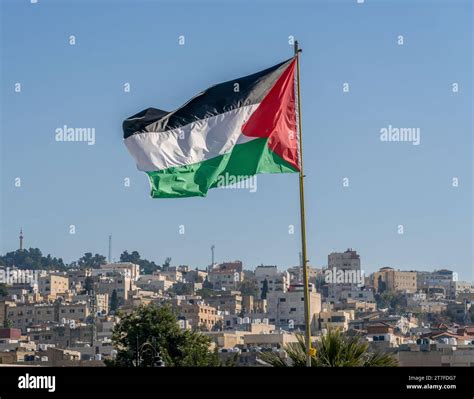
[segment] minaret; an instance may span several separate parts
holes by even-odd
[[[208,271],[211,272],[214,266],[214,255],[215,245],[212,245],[211,248],[211,264]]]
[[[20,229],[20,233],[19,238],[20,248],[19,246],[20,251],[23,250],[23,238],[24,238],[23,234],[22,229]]]

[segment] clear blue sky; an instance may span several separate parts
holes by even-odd
[[[1,200],[1,252],[17,249],[20,226],[24,228],[26,244],[71,262],[89,250],[107,255],[108,233],[113,234],[113,257],[117,259],[123,249],[137,250],[145,257],[161,262],[169,255],[174,263],[202,267],[210,263],[210,244],[216,244],[216,261],[240,259],[248,269],[264,262],[284,268],[298,264],[299,240],[298,175],[260,175],[256,194],[241,190],[211,190],[207,198],[151,200],[147,176],[137,170],[123,143],[121,125],[123,119],[147,107],[172,110],[209,85],[258,71],[292,56],[287,36],[296,35],[303,49],[301,64],[309,262],[315,266],[326,265],[328,252],[354,248],[361,253],[363,270],[371,272],[382,266],[426,270],[444,267],[454,269],[465,279],[473,278],[472,93],[472,6],[470,1],[355,1],[206,2],[116,1],[54,1],[2,0],[1,151],[2,165]],[[95,127],[97,144],[55,142],[55,129],[64,125],[75,127]],[[380,142],[380,129],[388,126],[421,128],[421,144]],[[123,93],[123,83],[131,82],[131,93]],[[76,46],[68,45],[68,36],[76,35]],[[22,93],[14,93],[14,83],[22,83]],[[342,83],[350,83],[350,93],[342,93]],[[22,188],[14,187],[15,176],[22,178]],[[459,187],[452,188],[451,177],[459,177]],[[460,83],[458,94],[451,91],[452,82]],[[404,35],[405,45],[397,45],[397,35]],[[123,178],[131,177],[131,188],[124,187]],[[342,186],[343,177],[351,179],[349,189]],[[291,223],[297,228],[294,236],[287,233]],[[185,35],[185,46],[178,46],[179,35]],[[76,225],[76,235],[68,234],[70,224]],[[404,235],[396,234],[399,225],[404,224]],[[179,225],[185,225],[185,235],[179,235]]]

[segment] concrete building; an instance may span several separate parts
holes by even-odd
[[[404,335],[408,334],[411,329],[418,327],[418,318],[411,316],[391,315],[387,316],[379,312],[374,312],[376,313],[366,315],[362,317],[358,318],[349,321],[349,330],[363,330],[367,331],[369,327],[373,325],[377,325],[381,323],[391,326],[395,332]]]
[[[25,304],[15,303],[7,305],[6,312],[6,317],[13,322],[13,327],[21,329],[24,333],[27,327],[43,324],[58,323],[65,319],[81,323],[86,321],[86,319],[90,313],[89,305],[85,301],[68,303],[70,302],[55,301],[54,303]]]
[[[349,327],[349,321],[354,319],[354,311],[350,310],[342,310],[338,311],[324,311],[320,312],[318,317],[317,324],[317,330],[330,329],[339,329],[343,331],[347,331]]]
[[[242,297],[242,312],[247,314],[258,313],[267,313],[268,309],[268,304],[266,299],[255,298],[255,297],[251,295],[247,295]]]
[[[268,292],[286,292],[290,284],[290,275],[288,271],[284,271],[280,272],[276,266],[265,266],[261,265],[256,267],[254,274],[258,285],[260,297],[261,297],[263,289],[266,284]]]
[[[303,284],[303,270],[302,266],[295,266],[287,269],[290,276],[290,284]],[[314,267],[308,266],[308,279],[311,284],[316,284],[317,279],[322,278],[323,270]]]
[[[449,317],[456,322],[461,323],[466,323],[466,324],[470,322],[470,315],[471,303],[466,301],[461,302],[451,302],[447,304],[446,311]]]
[[[92,297],[93,299],[93,310],[98,313],[105,314],[109,313],[109,300],[110,302],[109,295],[106,293],[102,294],[96,294]]]
[[[69,282],[69,290],[79,292],[85,289],[85,285],[87,277],[91,277],[92,273],[90,269],[75,269],[67,271],[67,274]]]
[[[442,298],[455,299],[456,285],[458,284],[452,284],[457,280],[456,275],[453,271],[446,269],[440,269],[442,270],[428,271],[417,271],[417,289],[424,292],[433,297]],[[461,283],[457,286],[461,289]]]
[[[198,283],[202,283],[206,280],[208,273],[208,271],[195,269],[196,270],[191,270],[186,273],[184,277],[186,282],[195,284]]]
[[[106,272],[118,272],[128,276],[134,281],[138,279],[140,275],[140,266],[136,264],[128,262],[121,262],[119,263],[113,263],[102,265],[99,270]]]
[[[242,312],[242,296],[239,291],[223,291],[216,295],[206,298],[206,302],[211,306],[219,310],[227,312],[232,315],[239,314]]]
[[[43,275],[38,278],[38,289],[40,293],[44,298],[53,300],[57,298],[61,294],[65,294],[69,289],[69,280],[66,275],[54,274],[46,274],[48,275]]]
[[[178,318],[186,321],[190,325],[192,329],[197,329],[210,331],[219,323],[223,323],[223,316],[216,308],[206,304],[203,300],[189,299],[174,299],[173,304],[178,313]]]
[[[393,326],[387,323],[381,322],[376,322],[367,326],[367,333],[365,337],[368,341],[372,343],[371,347],[380,351],[385,350],[389,348],[396,347],[403,343],[403,338],[399,335],[395,334]]]
[[[405,345],[397,350],[396,354],[400,367],[474,367],[474,345],[464,346],[458,346],[446,347],[442,344],[439,348],[437,344],[429,345],[422,351],[419,345],[414,344],[410,345]]]
[[[358,312],[362,313],[373,312],[377,311],[377,304],[374,302],[363,301],[359,301],[354,299],[348,299],[338,303],[333,304],[333,310],[344,310]]]
[[[240,317],[236,315],[224,314],[224,327],[225,331],[233,330],[236,331],[244,331],[252,333],[269,333],[275,331],[275,325],[269,323],[269,319],[264,317],[250,317],[248,316]]]
[[[374,286],[377,292],[387,291],[390,292],[398,292],[413,293],[417,291],[417,272],[411,271],[401,271],[388,267],[384,267],[373,274],[373,280]]]
[[[214,289],[218,289],[235,290],[240,282],[243,281],[244,276],[242,262],[240,261],[235,261],[233,262],[227,262],[216,265],[210,271],[208,275],[208,281],[213,285]]]
[[[163,270],[155,272],[154,275],[163,276],[167,280],[172,282],[173,283],[184,282],[184,278],[183,271],[178,268],[174,267],[170,267],[166,270]]]
[[[449,286],[447,295],[449,299],[453,299],[454,300],[458,299],[458,298],[460,294],[469,293],[474,293],[474,289],[472,283],[468,281],[451,281]]]
[[[140,276],[136,282],[136,286],[143,290],[152,291],[163,293],[172,287],[175,282],[170,279],[168,279],[166,275],[160,274],[156,274],[152,275],[144,275]]]
[[[324,277],[324,281],[327,286],[328,300],[334,302],[338,302],[348,298],[356,298],[359,294],[364,283],[361,268],[360,256],[356,251],[349,249],[344,252],[340,253],[335,252],[328,255],[328,265],[327,269],[323,271]],[[373,297],[369,300],[373,301]]]
[[[91,342],[93,335],[93,329],[90,325],[80,324],[73,326],[66,324],[61,324],[63,325],[34,327],[28,330],[27,335],[30,340],[38,344],[53,344],[59,348],[68,348],[73,346],[78,342]]]
[[[107,276],[99,276],[95,284],[95,292],[102,294],[107,294],[110,302],[114,292],[115,290],[120,304],[128,300],[130,292],[134,289],[133,280],[129,275],[121,273],[117,271],[111,271],[107,273]]]
[[[287,292],[272,292],[267,296],[268,306],[268,316],[270,324],[274,324],[278,327],[292,329],[299,329],[303,330],[305,326],[304,297],[304,289],[303,285],[291,285]],[[309,295],[311,324],[316,326],[316,322],[321,309],[321,295],[315,291],[311,284]]]
[[[244,334],[244,345],[248,348],[256,347],[261,348],[283,348],[287,345],[291,343],[296,343],[297,341],[296,335],[287,332],[281,331],[281,332],[257,334]]]

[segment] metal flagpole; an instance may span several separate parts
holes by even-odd
[[[297,94],[298,116],[299,155],[299,163],[300,167],[299,178],[299,184],[301,231],[302,249],[302,262],[303,274],[304,296],[305,328],[306,361],[306,366],[311,367],[311,356],[314,351],[311,346],[310,310],[309,291],[308,264],[306,242],[305,206],[304,201],[304,180],[303,159],[302,136],[302,118],[300,92],[300,73],[299,56],[302,50],[298,47],[298,41],[294,41],[294,53],[296,58],[297,68]]]

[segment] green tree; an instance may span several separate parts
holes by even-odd
[[[123,315],[113,330],[112,340],[117,352],[116,358],[112,361],[105,362],[109,366],[153,366],[156,353],[158,353],[167,367],[182,366],[219,366],[217,351],[210,351],[210,338],[198,332],[187,330],[183,331],[179,328],[176,317],[169,306],[158,307],[153,304],[141,306],[129,315]]]
[[[397,361],[391,354],[369,351],[369,344],[361,340],[361,336],[349,336],[338,329],[329,329],[327,333],[318,341],[313,345],[316,350],[316,354],[311,357],[311,367],[394,367],[398,365]],[[276,353],[270,352],[262,353],[260,357],[266,363],[274,367],[306,367],[306,354],[304,338],[298,334],[298,342],[286,345],[284,349],[287,355],[285,358]]]
[[[189,283],[177,282],[171,286],[168,290],[169,293],[172,293],[176,295],[192,295],[194,291],[193,290],[193,284]]]
[[[94,290],[94,281],[92,277],[91,276],[87,276],[84,281],[84,289],[86,292],[87,293],[92,293]]]
[[[268,288],[268,282],[266,278],[263,282],[262,286],[261,295],[261,299],[265,299],[267,298]]]
[[[171,264],[171,259],[172,261],[171,257],[167,257],[164,262],[162,266],[163,271],[164,270],[168,270],[170,268]]]
[[[106,264],[107,262],[105,256],[98,254],[93,255],[91,252],[87,252],[77,261],[77,265],[81,268],[88,268],[99,269],[101,265]]]
[[[258,284],[256,280],[252,279],[244,279],[243,281],[238,284],[237,289],[242,292],[241,293],[242,295],[249,296],[254,296],[256,299],[258,296]]]
[[[139,265],[142,273],[145,274],[151,274],[156,271],[160,270],[160,266],[156,265],[155,262],[144,259],[141,259],[140,255],[137,251],[133,251],[129,254],[128,251],[124,251],[120,256],[120,262],[130,262]]]
[[[12,251],[0,257],[0,263],[8,267],[12,267],[14,266],[20,269],[30,269],[35,270],[39,269],[50,270],[65,270],[66,266],[61,258],[52,257],[49,253],[46,257],[43,256],[41,251],[37,248],[30,248],[28,249]]]
[[[209,282],[208,277],[207,275],[203,283],[203,289],[212,290],[213,288],[213,284]]]
[[[218,292],[208,288],[203,288],[201,289],[196,291],[196,294],[204,299],[212,297]]]
[[[375,297],[377,304],[378,308],[389,308],[398,311],[404,307],[404,298],[403,294],[385,291],[380,294],[376,294]]]
[[[13,328],[14,326],[14,324],[12,320],[10,319],[5,319],[4,322],[3,327],[6,328]]]
[[[128,262],[136,264],[140,264],[139,263],[141,259],[140,254],[139,255],[138,251],[132,251],[130,254],[126,249],[120,256],[120,261],[123,262]]]
[[[4,297],[8,295],[8,293],[7,288],[5,284],[0,284],[0,297]]]
[[[378,279],[378,293],[382,293],[386,291],[386,283],[382,280],[382,276],[379,276]]]
[[[110,312],[114,312],[115,313],[117,311],[119,304],[118,300],[117,291],[114,289],[112,292],[110,302]]]

